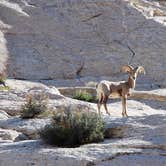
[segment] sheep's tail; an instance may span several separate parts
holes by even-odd
[[[96,96],[98,100],[101,100],[103,95],[101,92],[99,88],[99,83],[97,83],[96,86],[96,92],[97,92]]]
[[[99,99],[98,86],[98,82],[95,87],[96,87],[96,98]]]
[[[103,101],[105,97],[105,95],[101,88],[101,84],[99,83],[97,84],[96,85],[96,89],[98,102],[101,102],[99,103],[103,102]]]

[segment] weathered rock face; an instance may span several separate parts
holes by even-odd
[[[0,91],[0,107],[3,114],[3,111],[12,116],[20,115],[20,111],[23,104],[25,104],[26,98],[28,94],[33,94],[31,95],[39,94],[43,94],[47,96],[48,98],[48,107],[53,111],[69,109],[77,111],[86,111],[90,109],[93,111],[96,111],[96,105],[95,105],[81,101],[66,97],[60,94],[60,92],[54,87],[50,87],[46,86],[43,84],[34,82],[17,80],[6,80],[7,84],[12,88],[8,91]],[[2,119],[8,119],[2,115],[2,116],[1,120]],[[1,111],[0,113],[0,118],[1,116]]]
[[[165,15],[166,11],[164,2],[159,5],[152,2],[145,3],[144,0],[139,0],[134,3],[130,0],[113,0],[101,1],[97,0],[90,2],[87,0],[82,1],[78,0],[64,0],[60,1],[56,0],[41,1],[25,0],[21,1],[13,0],[0,0],[0,55],[3,59],[0,63],[4,63],[8,56],[8,70],[9,76],[20,78],[35,79],[75,78],[79,76],[99,76],[103,75],[110,76],[119,73],[119,69],[122,64],[127,64],[132,55],[131,48],[136,54],[132,63],[143,65],[147,72],[146,78],[155,81],[158,79],[161,81],[165,79],[166,47],[165,48],[166,38]]]
[[[9,115],[4,111],[0,111],[0,120],[3,120],[8,119]]]
[[[23,134],[14,130],[6,129],[1,129],[0,127],[0,141],[5,140],[18,141],[23,140],[28,138]]]
[[[0,123],[0,128],[10,129],[15,131],[15,130],[24,134],[27,136],[27,140],[28,138],[31,139],[35,139],[39,138],[39,132],[43,127],[44,129],[44,126],[50,123],[50,119],[34,119],[24,120],[20,118],[11,118],[9,119],[5,121],[6,120],[1,120]]]
[[[55,166],[53,165],[62,166],[90,166],[88,165],[107,166],[111,165],[115,166],[119,165],[130,166],[135,166],[139,165],[144,166],[158,165],[165,166],[166,164],[166,160],[165,155],[166,145],[165,141],[166,137],[166,130],[165,126],[166,118],[165,104],[157,103],[158,102],[148,103],[150,102],[145,103],[133,101],[129,101],[129,110],[131,117],[125,118],[115,116],[120,108],[118,103],[111,104],[111,116],[103,116],[112,137],[112,139],[108,139],[101,143],[84,145],[80,147],[76,148],[60,148],[48,146],[41,141],[37,140],[30,140],[15,142],[0,143],[0,164],[3,166],[10,165],[14,166],[31,165],[38,165],[45,166],[43,165]],[[38,122],[40,121],[30,120],[24,122],[17,118],[14,119],[6,120],[6,124],[2,122],[0,125],[4,124],[3,128],[9,128],[14,129],[17,131],[21,131],[25,134],[30,134],[30,132],[35,131],[35,126],[38,130],[37,124],[43,124]],[[35,123],[33,127],[28,124]]]
[[[45,125],[50,123],[50,119],[46,116],[45,119],[38,118],[34,119],[22,119],[14,115],[19,115],[21,103],[25,103],[25,97],[27,93],[45,93],[49,98],[48,105],[56,110],[69,108],[80,111],[87,111],[86,107],[93,111],[97,111],[97,105],[68,98],[60,94],[58,90],[54,87],[49,87],[37,82],[14,80],[7,80],[7,84],[12,88],[8,91],[0,91],[0,105],[1,109],[0,114],[0,165],[3,166],[10,165],[15,166],[30,165],[69,166],[87,166],[91,165],[104,166],[115,166],[119,165],[130,166],[138,166],[136,165],[147,166],[157,165],[166,166],[166,160],[165,156],[166,146],[166,130],[165,126],[166,118],[166,98],[165,89],[159,90],[155,90],[147,92],[134,93],[135,97],[140,99],[139,101],[129,100],[127,101],[128,113],[129,117],[121,117],[121,101],[112,102],[108,103],[108,108],[111,116],[106,115],[103,106],[101,112],[107,128],[107,136],[111,137],[111,139],[107,139],[103,142],[99,143],[84,145],[77,148],[59,148],[46,145],[45,143],[38,139],[39,137],[39,130],[45,126]],[[61,89],[60,91],[67,95],[72,94],[75,89],[69,88],[71,89]],[[93,93],[93,89],[85,88],[88,92]],[[76,90],[80,90],[80,88],[76,88]],[[31,139],[37,139],[35,140],[29,140]]]

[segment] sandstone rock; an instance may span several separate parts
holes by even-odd
[[[153,100],[162,101],[166,101],[166,89],[162,88],[164,89],[151,90],[147,91],[141,91],[133,90],[132,94],[130,98],[133,99],[144,99]],[[85,92],[91,94],[92,96],[96,96],[96,89],[92,87],[59,87],[58,89],[62,95],[70,97],[72,97],[78,92],[83,92],[83,93]]]
[[[3,140],[7,140],[18,141],[27,139],[27,137],[21,133],[14,130],[6,129],[1,129],[0,127],[0,140],[2,141]]]
[[[132,97],[130,98],[144,99],[153,100],[162,101],[166,101],[166,89],[157,89],[159,90],[145,91],[137,91],[133,92]]]
[[[55,79],[60,78],[64,79],[77,78],[81,76],[100,76],[105,75],[111,77],[119,73],[119,69],[122,64],[128,63],[132,55],[131,48],[136,54],[132,63],[143,65],[147,71],[147,75],[143,77],[144,82],[150,80],[154,82],[158,81],[162,82],[165,78],[163,73],[165,73],[165,61],[166,57],[165,38],[166,29],[164,16],[157,17],[154,11],[161,11],[160,14],[165,12],[164,3],[158,3],[141,0],[134,2],[132,0],[104,1],[101,2],[97,0],[90,2],[88,0],[80,1],[68,0],[58,1],[48,1],[46,2],[42,0],[38,1],[26,0],[22,1],[12,0],[4,0],[0,2],[0,26],[1,56],[3,60],[1,63],[8,61],[8,72],[10,77],[29,79]]]
[[[10,88],[10,91],[8,92],[12,91],[16,92],[14,93],[19,95],[19,93],[24,92],[26,92],[30,89],[36,88],[37,89],[45,89],[48,87],[43,84],[39,82],[35,82],[26,80],[22,80],[12,79],[8,79],[7,78],[6,83]]]
[[[0,111],[0,120],[8,119],[9,115],[4,111]]]
[[[20,118],[10,118],[7,120],[1,120],[0,123],[0,127],[6,129],[16,130],[17,132],[21,132],[25,135],[30,139],[35,139],[39,138],[39,131],[47,124],[49,124],[50,120],[51,119],[32,119],[24,120]]]
[[[68,165],[73,166],[92,165],[103,166],[107,166],[111,165],[115,166],[123,164],[125,166],[129,165],[136,166],[139,164],[145,166],[150,166],[154,164],[164,166],[166,163],[165,153],[166,147],[165,141],[166,137],[165,125],[166,117],[165,107],[163,104],[161,109],[157,109],[161,103],[156,103],[156,109],[152,108],[154,105],[151,106],[151,107],[139,102],[135,103],[129,102],[129,107],[130,109],[135,107],[135,110],[130,111],[131,117],[125,118],[115,116],[103,116],[109,130],[113,136],[111,139],[107,139],[103,142],[95,144],[84,145],[80,147],[76,148],[59,148],[48,146],[39,141],[30,140],[13,143],[0,143],[0,155],[1,165],[3,166],[12,164],[14,166],[31,164],[36,165],[48,165],[52,166],[55,165],[66,166]],[[139,113],[141,106],[144,110],[144,114]],[[134,112],[138,111],[138,116],[132,116],[136,114]],[[116,103],[116,108],[120,109],[120,108]]]
[[[76,93],[80,92],[84,93],[88,93],[92,95],[92,96],[96,96],[96,89],[95,88],[87,87],[59,87],[58,89],[62,95],[70,97],[73,97]]]
[[[0,145],[0,165],[3,166],[10,165],[14,166],[31,165],[40,165],[42,166],[47,165],[52,166],[56,165],[65,166],[86,166],[90,165],[105,166],[113,165],[117,166],[117,164],[126,166],[130,165],[135,166],[139,164],[145,166],[157,165],[166,166],[166,161],[165,154],[166,146],[165,142],[166,136],[165,121],[166,123],[166,102],[157,101],[157,97],[165,96],[165,89],[160,90],[155,90],[148,92],[141,92],[144,97],[139,94],[138,98],[140,97],[139,101],[129,99],[127,102],[128,112],[129,117],[125,118],[121,117],[121,101],[117,100],[110,100],[108,107],[111,116],[108,116],[103,108],[101,110],[103,118],[106,123],[107,131],[107,136],[111,137],[111,139],[106,139],[104,142],[93,144],[84,145],[77,148],[59,148],[46,145],[40,140],[24,140],[27,139],[39,139],[38,131],[51,121],[48,119],[30,119],[26,120],[16,117],[8,117],[8,119],[0,120],[0,138],[1,136]],[[24,81],[19,81],[19,86],[11,89],[11,91],[0,92],[0,99],[1,109],[5,111],[8,107],[11,113],[12,112],[11,103],[14,103],[17,114],[19,114],[19,101],[24,103],[27,92],[30,93],[46,93],[49,97],[49,106],[54,108],[55,110],[72,109],[70,110],[84,111],[88,110],[95,111],[97,110],[96,104],[94,104],[83,102],[66,97],[59,93],[57,89],[53,87],[49,87],[36,83],[31,83]],[[147,100],[151,95],[154,100]],[[93,93],[95,89],[91,88],[91,93]],[[5,105],[4,101],[6,101],[6,108],[3,106]],[[70,90],[73,94],[74,89]],[[11,85],[13,80],[10,80]],[[88,91],[88,88],[83,89]]]
[[[8,80],[9,85],[10,83],[11,90],[7,91],[1,91],[0,94],[0,104],[1,110],[5,111],[6,112],[10,115],[14,116],[15,115],[19,115],[22,105],[25,104],[26,97],[28,94],[37,95],[37,94],[46,95],[48,98],[48,106],[51,110],[55,110],[55,111],[60,109],[64,110],[69,108],[80,111],[82,110],[86,111],[86,110],[90,109],[93,111],[97,110],[96,109],[96,105],[95,107],[93,104],[80,101],[71,99],[64,96],[54,87],[49,87],[43,84],[39,83],[35,83],[28,81]]]
[[[15,91],[10,90],[12,91],[0,91],[0,106],[1,110],[2,110],[9,114],[10,115],[14,115],[19,114],[17,113],[21,111],[20,110],[21,106],[24,102],[23,98],[18,96],[19,95],[14,92]]]

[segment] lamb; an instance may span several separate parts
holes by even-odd
[[[145,71],[143,67],[142,66],[138,66],[134,68],[130,65],[124,65],[123,67],[122,65],[121,71],[129,74],[128,81],[111,82],[109,81],[103,80],[99,83],[96,86],[97,95],[98,99],[98,105],[97,103],[98,108],[98,112],[100,115],[100,109],[102,104],[103,104],[106,111],[106,113],[110,115],[110,114],[108,111],[106,103],[107,103],[108,98],[121,98],[122,102],[122,116],[128,116],[127,114],[126,103],[127,97],[131,95],[131,90],[135,88],[136,80],[138,73],[144,73],[145,75]]]

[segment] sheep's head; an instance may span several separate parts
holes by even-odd
[[[129,74],[130,78],[132,78],[134,81],[137,77],[138,73],[142,73],[145,74],[145,70],[142,66],[138,66],[134,68],[130,65],[124,65],[123,67],[122,65],[121,71]]]

